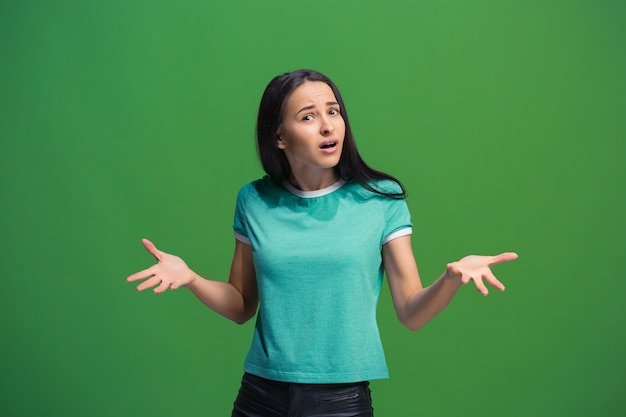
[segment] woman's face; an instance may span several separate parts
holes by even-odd
[[[336,98],[330,86],[320,81],[307,81],[292,91],[288,97],[283,109],[283,121],[279,130],[278,147],[284,151],[293,172],[311,172],[311,170],[332,170],[338,163],[341,156],[345,132],[345,124]]]

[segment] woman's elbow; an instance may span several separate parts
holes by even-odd
[[[404,317],[398,316],[398,318],[402,325],[406,327],[408,329],[413,332],[415,332],[419,330],[423,327],[424,323],[423,323],[418,320],[413,319],[415,318]]]
[[[239,325],[242,325],[246,323],[256,315],[256,307],[255,309],[251,309],[248,311],[244,311],[239,314],[234,314],[233,316],[229,317],[232,321]]]

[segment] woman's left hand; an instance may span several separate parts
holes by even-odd
[[[488,290],[483,281],[484,280],[491,286],[502,291],[506,288],[495,276],[489,268],[493,265],[514,260],[518,258],[517,254],[513,252],[507,252],[494,256],[483,256],[473,255],[467,256],[456,262],[447,264],[446,276],[456,280],[463,285],[473,281],[476,288],[484,296],[488,295]]]

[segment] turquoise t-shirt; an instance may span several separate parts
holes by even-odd
[[[244,365],[244,371],[272,380],[305,383],[342,383],[387,378],[388,372],[376,319],[376,307],[383,278],[381,249],[384,243],[413,231],[406,200],[389,198],[367,190],[354,181],[340,181],[322,190],[303,192],[288,184],[281,188],[266,177],[246,185],[239,191],[235,213],[234,230],[237,239],[251,245],[259,292],[260,302],[252,343]],[[385,191],[400,192],[399,186],[391,181],[380,181],[371,185]]]

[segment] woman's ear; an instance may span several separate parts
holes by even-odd
[[[277,133],[276,138],[276,144],[279,150],[280,149],[285,149],[286,145],[281,135],[281,133],[280,129]]]

